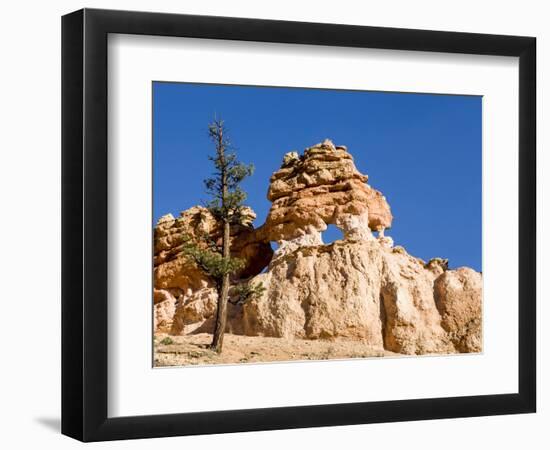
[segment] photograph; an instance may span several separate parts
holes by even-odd
[[[83,444],[118,450],[162,447],[167,450],[196,446],[203,450],[330,450],[361,445],[404,450],[549,449],[550,389],[540,389],[550,369],[550,327],[545,327],[550,283],[544,263],[550,252],[550,185],[543,173],[550,171],[549,126],[536,125],[541,111],[550,108],[550,65],[550,27],[544,2],[462,2],[453,7],[434,0],[379,2],[322,2],[223,0],[185,2],[129,0],[75,1],[5,2],[2,26],[2,143],[4,319],[0,449],[82,449]]]
[[[233,85],[152,81],[153,227],[152,271],[153,367],[306,361],[476,353],[483,353],[482,210],[482,96]]]

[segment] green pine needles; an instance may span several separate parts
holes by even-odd
[[[261,282],[254,284],[247,282],[243,282],[233,287],[230,292],[231,298],[230,302],[233,304],[243,304],[250,300],[254,298],[260,297],[266,290],[266,289]]]
[[[215,245],[204,245],[211,239],[207,238],[202,238],[198,241],[189,235],[184,235],[184,240],[182,244],[182,251],[185,256],[193,261],[197,267],[203,271],[207,276],[213,280],[217,288],[221,287],[225,274],[233,275],[244,267],[244,262],[242,259],[233,257],[224,258],[222,252],[222,247]]]
[[[212,197],[206,206],[216,219],[233,224],[241,223],[244,205],[247,195],[240,187],[240,183],[247,177],[253,174],[255,168],[252,164],[246,165],[239,162],[229,139],[223,120],[216,120],[208,127],[208,133],[216,148],[214,155],[207,157],[213,162],[215,169],[213,176],[204,180],[206,192]]]

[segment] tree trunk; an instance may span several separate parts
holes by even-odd
[[[228,261],[230,257],[230,221],[226,210],[225,212],[228,191],[227,180],[227,167],[225,157],[225,147],[223,139],[223,128],[218,127],[217,144],[217,151],[219,160],[221,167],[221,190],[222,210],[224,210],[223,227],[222,254],[224,261]],[[218,353],[222,353],[224,335],[226,326],[229,285],[229,272],[223,275],[221,286],[218,287],[218,297],[216,319],[213,340],[210,347]]]
[[[218,290],[218,299],[216,319],[213,341],[211,346],[217,353],[221,353],[223,346],[223,340],[226,326],[227,316],[227,309],[229,286],[229,274],[225,274],[223,277],[221,286]],[[228,221],[224,222],[222,249],[224,259],[230,258],[230,225]]]

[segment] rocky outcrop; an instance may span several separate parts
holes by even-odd
[[[154,306],[153,325],[155,330],[161,332],[169,332],[172,328],[173,321],[176,309],[177,300],[171,292],[166,290],[160,290],[154,289],[153,297],[154,301]]]
[[[464,267],[456,270],[447,271],[435,280],[434,287],[436,305],[441,316],[441,325],[447,332],[456,349],[461,352],[480,352],[482,348],[482,325],[481,321],[482,309],[482,281],[481,274],[469,268]]]
[[[154,317],[156,330],[170,330],[174,333],[190,332],[200,328],[206,320],[212,316],[216,303],[216,295],[213,282],[191,261],[186,258],[182,251],[183,238],[187,236],[199,240],[204,237],[221,244],[221,228],[208,210],[199,205],[182,212],[177,219],[170,214],[160,218],[154,230],[154,261],[153,280],[155,289],[154,294]],[[255,237],[252,223],[256,216],[249,207],[243,215],[245,219],[239,224],[231,227],[231,239],[232,255],[242,259],[246,264],[237,277],[246,278],[256,275],[264,269],[271,259],[273,253],[269,243],[258,241]]]
[[[295,152],[288,153],[284,156],[282,167],[271,176],[268,199],[273,202],[265,223],[260,229],[265,240],[276,241],[281,245],[287,242],[309,235],[313,236],[310,240],[313,245],[318,244],[317,234],[325,230],[328,224],[335,224],[342,228],[344,233],[348,232],[347,224],[354,225],[354,218],[363,217],[362,230],[367,222],[369,230],[383,230],[391,227],[392,219],[390,208],[384,196],[367,184],[368,176],[360,173],[356,168],[351,155],[344,146],[336,146],[328,139],[322,143],[306,149],[302,157]]]
[[[265,223],[258,229],[252,229],[253,211],[244,223],[231,230],[233,254],[246,260],[246,267],[237,277],[261,284],[266,288],[262,295],[243,304],[228,306],[228,331],[236,334],[294,339],[327,339],[344,338],[362,341],[370,348],[408,354],[481,352],[481,274],[468,268],[449,269],[447,260],[438,257],[425,262],[408,254],[402,246],[394,246],[393,239],[384,232],[391,227],[393,218],[385,196],[367,184],[367,176],[359,173],[348,150],[327,140],[305,150],[303,156],[291,151],[284,156],[281,168],[272,175],[268,195],[272,205]],[[181,254],[181,237],[182,233],[208,234],[216,239],[220,237],[215,221],[204,208],[196,207],[182,213],[178,219],[165,215],[155,228],[155,319],[159,330],[169,327],[172,334],[211,332],[217,299],[216,292],[210,281]],[[342,230],[344,238],[326,246],[322,240],[322,232],[332,223]],[[273,255],[268,241],[276,241],[279,247]]]
[[[427,268],[422,261],[409,255],[399,247],[393,249],[383,246],[377,240],[353,241],[342,240],[326,245],[303,247],[274,260],[267,273],[255,277],[268,288],[264,295],[243,305],[244,334],[290,338],[294,337],[311,339],[344,337],[361,339],[367,345],[405,354],[450,353],[457,351],[476,351],[476,347],[455,345],[456,341],[445,328],[434,297],[434,281],[443,276]]]
[[[214,330],[217,296],[216,290],[212,287],[206,287],[193,292],[186,296],[182,296],[180,302],[174,312],[173,319],[169,332],[175,335],[195,333],[213,333]],[[242,311],[242,307],[228,303],[228,317],[227,332],[238,334],[244,334],[243,328]]]
[[[204,287],[204,276],[196,266],[185,259],[182,254],[182,246],[184,235],[199,240],[205,236],[211,240],[221,244],[221,228],[207,208],[196,206],[180,213],[180,217],[176,218],[169,214],[160,218],[154,230],[154,282],[156,288],[165,289],[196,289]],[[271,259],[272,251],[269,243],[260,241],[256,236],[252,223],[256,216],[252,209],[247,208],[243,214],[244,218],[241,223],[231,227],[231,240],[232,256],[244,259],[245,265],[239,276],[245,278],[255,275],[265,268]]]

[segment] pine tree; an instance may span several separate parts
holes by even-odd
[[[261,283],[253,285],[246,282],[231,286],[231,276],[237,273],[245,265],[243,260],[231,256],[231,246],[230,235],[231,225],[242,223],[245,210],[243,203],[246,199],[246,194],[240,187],[241,182],[247,177],[253,174],[254,166],[242,164],[238,160],[228,136],[228,132],[223,120],[216,119],[208,126],[208,134],[215,147],[215,153],[209,157],[215,168],[213,176],[204,180],[206,191],[211,198],[206,206],[217,222],[222,230],[221,246],[210,236],[204,235],[197,240],[185,235],[183,245],[183,253],[190,259],[208,276],[214,281],[218,295],[217,307],[214,334],[211,348],[220,354],[222,350],[227,317],[227,305],[230,296],[237,299],[233,303],[242,303],[261,294],[265,289]]]

